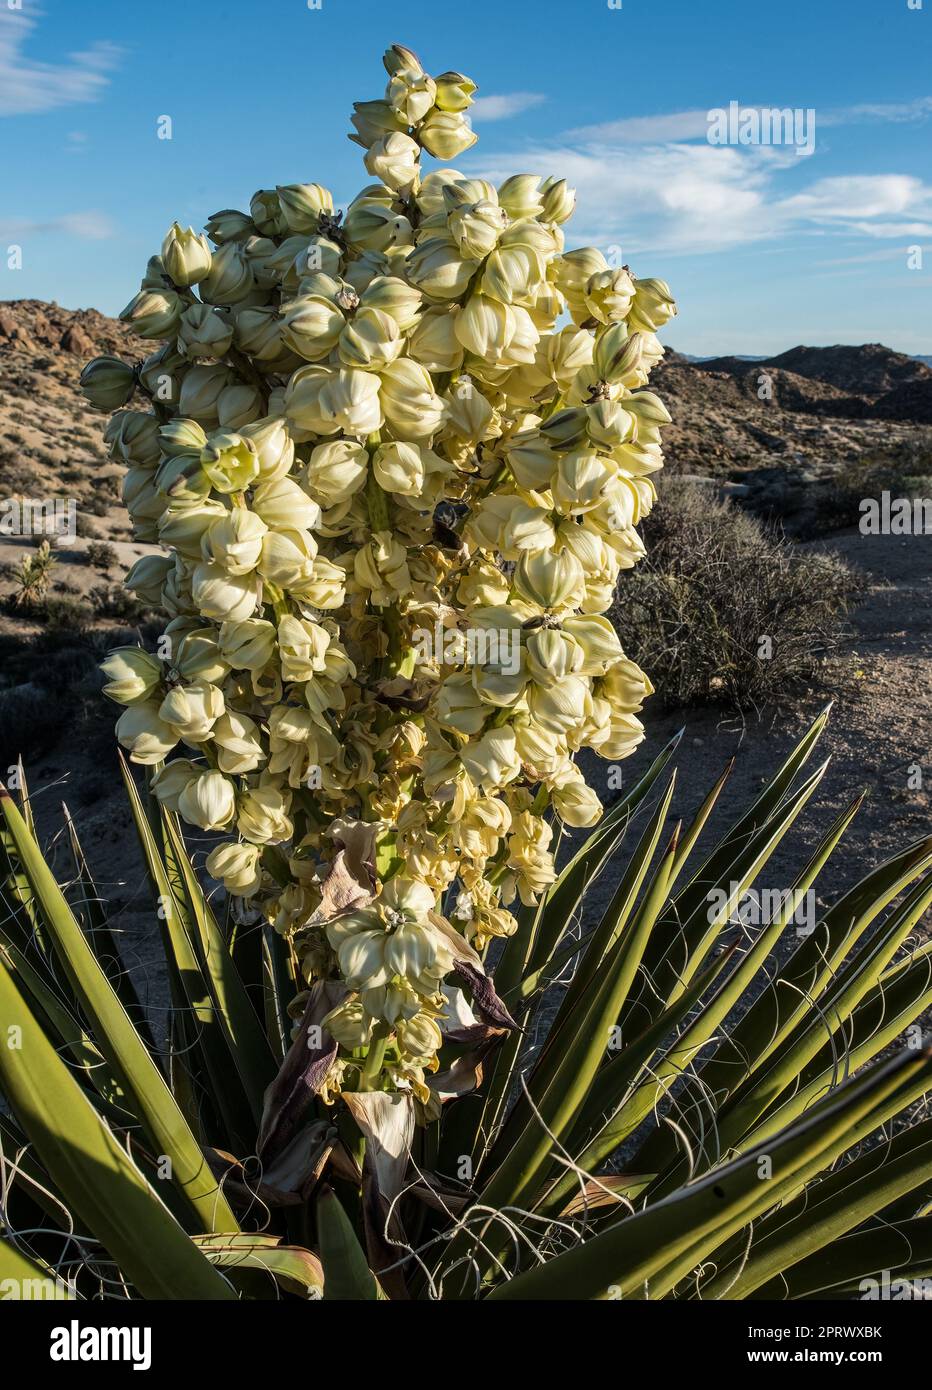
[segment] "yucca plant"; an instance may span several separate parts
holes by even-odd
[[[214,914],[173,816],[125,780],[150,875],[173,1001],[169,1044],[152,1039],[70,820],[66,820],[75,873],[60,888],[36,841],[27,795],[2,797],[0,1036],[3,1234],[0,1279],[60,1278],[63,1295],[147,1298],[700,1299],[847,1297],[869,1276],[892,1267],[903,1280],[932,1274],[932,1120],[912,1113],[932,1084],[932,1061],[915,1023],[932,1001],[932,945],[916,946],[911,935],[932,899],[932,838],[914,844],[870,872],[797,936],[799,910],[859,808],[858,797],[825,832],[769,919],[752,931],[734,913],[821,782],[826,765],[804,771],[826,721],[821,714],[753,804],[703,851],[697,846],[727,777],[719,778],[689,826],[667,830],[675,739],[572,854],[538,908],[523,911],[517,933],[499,946],[494,972],[462,980],[472,1008],[448,1024],[429,1107],[391,1091],[345,1094],[329,1105],[318,1093],[331,1041],[317,1021],[330,1007],[324,981],[296,1027],[289,1015],[294,964],[276,933]],[[598,924],[580,931],[580,909],[595,879],[611,861],[624,867]]]

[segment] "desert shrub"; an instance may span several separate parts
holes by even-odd
[[[829,476],[813,480],[801,470],[778,468],[764,469],[747,479],[749,489],[741,504],[765,522],[778,524],[787,535],[799,540],[817,539],[835,531],[857,526],[862,518],[861,504],[865,499],[878,498],[886,491],[894,498],[932,497],[932,445],[915,444],[842,462]]]
[[[4,772],[20,758],[25,760],[39,756],[56,742],[68,717],[67,709],[59,698],[30,683],[0,691],[0,768]]]
[[[36,615],[49,631],[82,633],[93,620],[94,612],[89,606],[72,596],[64,594],[54,594],[46,597],[37,607]]]
[[[96,585],[90,592],[89,597],[98,618],[110,618],[134,625],[144,622],[152,616],[153,610],[150,605],[140,601],[129,591],[121,585],[108,585]]]
[[[88,564],[94,568],[106,570],[116,565],[118,561],[118,555],[113,546],[105,542],[95,541],[88,546],[86,553]]]
[[[767,531],[754,517],[692,485],[668,481],[644,528],[649,557],[622,579],[612,616],[627,654],[649,672],[665,704],[672,707],[707,701],[726,703],[740,709],[767,702],[813,671],[818,659],[835,644],[846,607],[858,587],[854,574],[834,558],[809,555]]]
[[[77,511],[75,522],[75,531],[77,536],[88,539],[99,539],[99,532],[82,509]]]

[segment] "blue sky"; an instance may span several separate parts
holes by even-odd
[[[681,306],[664,336],[687,353],[771,353],[795,344],[882,341],[910,353],[932,353],[932,0],[624,0],[618,9],[601,0],[391,0],[322,0],[318,10],[303,0],[159,0],[158,5],[109,0],[0,0],[0,298],[36,297],[116,313],[133,294],[146,262],[173,218],[200,227],[213,210],[247,204],[256,187],[296,181],[322,181],[344,204],[367,179],[359,148],[346,140],[351,102],[383,95],[382,50],[393,41],[413,46],[430,72],[458,69],[480,84],[474,124],[481,140],[456,167],[498,179],[514,171],[565,174],[578,189],[578,212],[566,228],[568,245],[593,244],[627,261],[636,274],[666,277]],[[815,152],[799,156],[792,147],[709,143],[708,111],[730,104],[815,111]],[[23,269],[9,269],[7,247],[22,245]],[[169,115],[172,140],[157,139],[157,121]]]

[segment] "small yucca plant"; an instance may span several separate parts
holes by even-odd
[[[752,932],[734,922],[734,911],[820,783],[825,767],[802,773],[827,718],[822,714],[755,801],[702,856],[694,851],[726,778],[713,786],[691,825],[664,835],[672,788],[670,744],[568,861],[538,909],[525,909],[516,934],[500,946],[493,985],[477,971],[463,1017],[448,1022],[431,1106],[419,1112],[399,1093],[358,1091],[327,1103],[316,1093],[332,1043],[317,1021],[330,1007],[324,981],[290,1044],[295,965],[275,931],[215,919],[171,813],[141,798],[128,771],[127,789],[147,860],[173,997],[169,1048],[154,1045],[69,820],[75,876],[61,889],[34,839],[27,796],[1,798],[0,1087],[3,1091],[0,1278],[61,1278],[72,1296],[225,1299],[268,1296],[271,1275],[283,1296],[330,1298],[842,1298],[883,1268],[909,1279],[932,1274],[932,1119],[892,1125],[932,1087],[932,1062],[914,1022],[932,1002],[932,944],[914,948],[910,937],[932,898],[932,838],[911,846],[870,872],[821,916],[777,967],[773,955],[859,806],[857,798],[824,833],[771,919]],[[624,852],[624,870],[599,924],[579,936],[579,908],[599,871]]]

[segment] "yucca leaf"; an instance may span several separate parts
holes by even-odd
[[[49,1266],[25,1254],[4,1237],[0,1235],[0,1285],[7,1287],[12,1283],[20,1292],[20,1298],[24,1300],[48,1299],[51,1295],[52,1301],[68,1301],[73,1299],[73,1294]],[[4,1298],[11,1298],[12,1294],[5,1291]]]
[[[761,1285],[851,1231],[895,1199],[929,1185],[932,1172],[932,1121],[928,1120],[895,1136],[890,1142],[871,1149],[818,1182],[809,1185],[804,1195],[785,1205],[758,1224],[749,1252],[743,1240],[731,1261],[720,1257],[713,1261],[718,1273],[700,1285],[701,1298],[745,1299]]]
[[[790,1086],[795,1086],[800,1072],[823,1048],[826,1029],[836,1032],[879,978],[932,900],[932,879],[931,875],[917,884],[879,932],[859,951],[834,988],[827,992],[818,1009],[805,1016],[762,1066],[733,1094],[725,1108],[719,1113],[718,1124],[723,1149],[737,1142]]]
[[[163,823],[176,865],[180,871],[189,916],[196,928],[202,968],[209,983],[219,1022],[257,1124],[262,1118],[265,1089],[274,1077],[276,1068],[267,1040],[230,955],[229,950],[192,867],[175,817],[163,811]]]
[[[62,810],[71,854],[76,871],[75,886],[78,890],[77,913],[96,958],[103,967],[128,1015],[145,1041],[151,1045],[153,1041],[144,1009],[134,986],[129,970],[125,968],[116,938],[87,862],[75,825],[67,807],[63,803]]]
[[[121,769],[157,905],[157,916],[170,969],[175,1014],[184,1017],[186,1026],[181,1035],[187,1047],[191,1040],[200,1054],[210,1083],[210,1099],[224,1119],[226,1141],[229,1147],[245,1152],[256,1128],[224,1035],[211,992],[194,945],[195,927],[189,916],[180,868],[170,843],[160,848],[126,762],[121,757]]]
[[[781,1191],[794,1187],[862,1134],[865,1120],[886,1100],[894,1102],[915,1084],[928,1085],[932,1074],[932,1060],[926,1055],[904,1055],[839,1089],[831,1105],[783,1132],[766,1148],[756,1149],[647,1208],[612,1225],[602,1233],[495,1288],[489,1296],[501,1299],[588,1299],[604,1297],[610,1287],[623,1297],[641,1297],[647,1287],[652,1297],[660,1297],[703,1259],[703,1254],[781,1200]],[[769,1157],[774,1175],[770,1182],[761,1181],[758,1158]]]
[[[0,1086],[70,1211],[102,1244],[143,1298],[225,1299],[233,1296],[231,1289],[204,1258],[147,1183],[142,1174],[85,1097],[30,1012],[4,966],[0,965],[0,1029],[7,1043],[0,1050]],[[202,1160],[201,1165],[213,1187],[218,1212],[225,1204]],[[8,1042],[15,1036],[21,1045],[12,1048]]]
[[[480,1192],[483,1205],[494,1210],[512,1206],[528,1206],[546,1178],[545,1162],[553,1147],[553,1135],[559,1140],[574,1119],[605,1056],[612,1027],[632,981],[647,937],[665,900],[669,876],[676,855],[678,831],[674,836],[656,869],[635,917],[610,954],[603,977],[573,1036],[537,1100],[536,1108]],[[452,1240],[449,1253],[452,1259],[460,1258],[471,1237],[467,1234]],[[494,1254],[503,1232],[498,1231],[485,1242]],[[486,1264],[486,1255],[476,1255],[481,1266]]]
[[[194,1236],[194,1243],[212,1264],[231,1270],[246,1269],[263,1271],[271,1275],[285,1289],[305,1297],[321,1298],[323,1292],[324,1278],[321,1262],[312,1252],[301,1247],[279,1244],[279,1237],[248,1234],[234,1236]]]
[[[365,1253],[341,1204],[332,1190],[324,1185],[319,1191],[315,1207],[321,1260],[324,1277],[324,1300],[329,1301],[374,1301],[379,1297],[376,1282],[369,1268]]]
[[[877,1288],[878,1296],[896,1297],[889,1287],[886,1295],[880,1293],[881,1279],[888,1278],[889,1284],[932,1277],[932,1219],[922,1217],[854,1232],[821,1249],[752,1291],[748,1298],[767,1300],[831,1298],[840,1299],[867,1293],[863,1285],[871,1278]]]
[[[786,962],[776,972],[771,986],[761,993],[700,1070],[700,1081],[707,1091],[725,1097],[737,1088],[751,1073],[763,1065],[828,986],[832,986],[841,963],[874,920],[900,893],[932,864],[932,838],[915,843],[870,872],[830,908],[811,934],[805,937]]]
[[[16,853],[43,914],[56,951],[91,1027],[95,1043],[104,1054],[120,1084],[127,1104],[147,1131],[155,1152],[171,1159],[174,1178],[195,1215],[205,1230],[238,1230],[234,1216],[206,1164],[197,1143],[162,1076],[93,955],[77,921],[8,793],[0,794],[0,812],[14,843]]]
[[[486,1161],[490,1165],[499,1164],[521,1130],[531,1120],[533,1103],[543,1094],[566,1057],[566,1052],[588,1025],[588,1013],[598,986],[593,983],[598,975],[602,980],[613,968],[613,959],[621,956],[622,978],[627,989],[633,980],[654,921],[663,901],[655,903],[654,915],[642,913],[639,918],[640,930],[631,932],[622,948],[618,943],[628,924],[639,891],[647,874],[663,828],[675,786],[675,776],[668,785],[646,826],[626,871],[596,930],[590,937],[575,976],[550,1028],[546,1041],[531,1071],[527,1084],[527,1094],[518,1097],[499,1136]],[[582,976],[583,988],[576,989],[577,979]],[[667,868],[668,875],[674,863],[671,855]],[[615,942],[614,958],[611,949]]]

